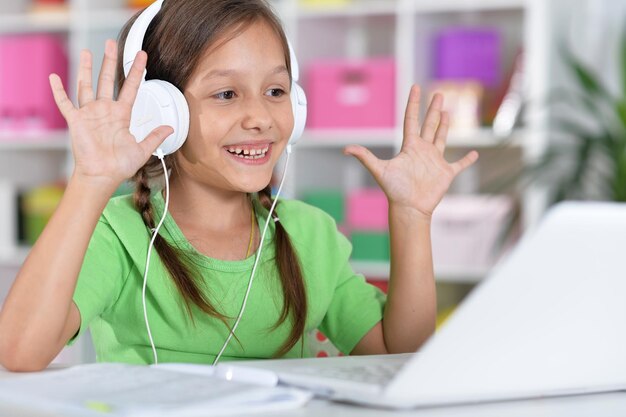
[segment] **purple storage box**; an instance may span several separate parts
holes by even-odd
[[[64,42],[61,37],[48,34],[37,34],[35,35],[10,35],[0,37],[0,129],[16,131],[42,131],[66,128],[66,123],[55,103],[50,87],[48,77],[51,72],[59,75],[65,84],[68,76],[68,60]]]
[[[475,80],[488,87],[493,87],[498,85],[500,75],[501,59],[501,36],[497,29],[476,27],[452,27],[439,32],[435,39],[434,49],[435,59],[434,78],[441,80]]]
[[[336,59],[315,61],[308,65],[307,70],[306,89],[308,101],[308,112],[307,127],[315,129],[342,128],[392,128],[395,124],[395,78],[396,68],[394,59],[387,57],[359,60]]]

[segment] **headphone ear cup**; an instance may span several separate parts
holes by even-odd
[[[288,143],[292,145],[296,143],[302,135],[305,127],[307,116],[307,100],[304,91],[298,83],[292,82],[291,91],[290,95],[294,120],[294,125],[291,136]]]
[[[169,125],[175,130],[159,147],[164,155],[172,154],[182,146],[187,137],[189,129],[189,110],[188,105],[181,91],[169,82],[154,79],[143,82],[138,91],[131,113],[130,132],[134,135],[137,142],[143,141],[152,130],[161,125]]]

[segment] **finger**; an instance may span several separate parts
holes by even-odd
[[[127,78],[124,82],[118,98],[119,101],[127,103],[132,107],[134,103],[138,90],[143,78],[143,75],[147,60],[147,54],[143,51],[139,51],[136,56]]]
[[[472,151],[459,160],[451,164],[452,169],[455,176],[473,164],[478,160],[478,152]]]
[[[100,72],[98,82],[97,99],[113,99],[115,76],[117,57],[117,44],[114,40],[108,39],[105,44],[105,51]]]
[[[449,126],[449,113],[442,110],[440,119],[439,124],[435,133],[434,144],[438,150],[442,153],[444,152],[446,145]]]
[[[174,129],[170,126],[160,126],[156,128],[142,141],[139,144],[143,151],[145,156],[146,162],[148,159],[157,149],[165,140],[167,137],[174,133]]]
[[[49,81],[55,102],[61,113],[67,121],[72,112],[76,109],[71,101],[68,97],[61,80],[59,76],[53,73],[49,75]]]
[[[402,147],[403,149],[409,137],[414,138],[412,139],[418,138],[419,126],[420,91],[419,86],[413,85],[410,91],[404,118],[404,131]]]
[[[81,107],[94,100],[94,93],[92,83],[92,56],[90,50],[82,50],[80,54],[79,72],[78,73],[77,87],[78,105]]]
[[[434,140],[436,131],[439,124],[440,120],[441,111],[443,103],[443,96],[437,92],[433,97],[430,104],[425,117],[420,136],[423,139],[429,142],[433,142]]]
[[[381,170],[380,165],[380,160],[370,151],[366,148],[362,146],[358,145],[349,145],[344,148],[344,155],[351,155],[357,158],[376,179],[378,178]]]

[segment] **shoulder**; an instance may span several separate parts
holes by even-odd
[[[131,193],[127,195],[112,197],[107,204],[103,212],[103,217],[106,218],[113,217],[121,215],[126,216],[134,212],[134,214],[138,214],[138,213],[134,206],[133,197]]]
[[[101,215],[91,240],[91,245],[100,250],[105,247],[120,253],[126,253],[137,262],[143,262],[149,243],[149,233],[143,221],[139,212],[135,209],[132,195],[125,195],[111,198],[107,204]]]
[[[114,229],[127,227],[131,227],[134,225],[144,225],[140,214],[135,208],[132,195],[122,195],[110,199],[102,213],[100,221],[109,224]]]
[[[140,214],[134,206],[132,195],[122,195],[110,199],[105,208],[99,220],[100,225],[105,225],[121,240],[123,241],[134,238],[139,233],[144,236],[146,228]]]
[[[334,219],[326,212],[318,208],[298,200],[280,200],[276,210],[281,223],[292,239],[296,241],[305,242],[310,245],[317,241],[321,244],[328,244],[334,241],[341,237]]]
[[[277,213],[281,221],[286,228],[294,227],[308,229],[312,227],[319,227],[335,229],[336,225],[334,219],[324,211],[316,207],[298,200],[281,199],[277,207]]]

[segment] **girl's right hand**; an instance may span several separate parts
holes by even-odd
[[[95,98],[92,86],[92,57],[88,50],[81,51],[77,84],[78,108],[73,105],[66,92],[58,75],[52,73],[49,78],[55,102],[68,124],[75,163],[74,175],[103,186],[110,186],[114,189],[126,179],[134,175],[147,161],[151,155],[158,147],[174,130],[169,126],[161,126],[155,129],[141,142],[137,143],[134,136],[129,131],[131,112],[147,61],[147,54],[143,51],[138,52],[129,74],[120,91],[117,102],[113,99],[117,56],[117,43],[108,39],[105,44],[105,53],[98,81],[97,92]]]

